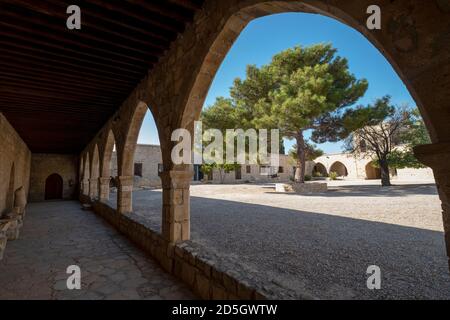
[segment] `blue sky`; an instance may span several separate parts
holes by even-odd
[[[269,63],[272,57],[279,52],[296,45],[305,46],[321,42],[330,42],[338,50],[338,54],[348,59],[351,72],[358,78],[366,78],[369,82],[369,88],[364,97],[359,100],[357,104],[367,104],[386,94],[390,94],[394,103],[399,105],[406,103],[412,106],[416,106],[414,101],[403,83],[389,63],[382,55],[365,37],[355,30],[333,19],[319,15],[300,13],[286,13],[260,18],[253,21],[244,29],[226,57],[216,75],[205,102],[205,107],[213,104],[216,98],[220,96],[229,97],[229,89],[236,77],[245,77],[245,69],[248,64],[255,64],[259,66]],[[148,111],[139,136],[138,143],[153,144],[159,144],[156,128],[151,115]],[[342,143],[325,143],[318,146],[327,153],[333,153],[342,151]],[[286,151],[292,146],[293,141],[285,141]]]

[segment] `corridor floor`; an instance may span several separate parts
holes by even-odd
[[[24,225],[18,240],[8,241],[4,257],[0,264],[0,299],[191,299],[196,298],[183,284],[160,268],[156,263],[91,211],[81,211],[79,202],[46,202],[44,203],[33,203],[28,206]],[[67,280],[70,275],[65,272],[70,265],[78,265],[81,271],[81,290],[67,290]]]

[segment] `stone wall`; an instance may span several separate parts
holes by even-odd
[[[18,134],[6,119],[2,113],[0,113],[0,216],[2,215],[11,209],[13,205],[13,192],[17,189],[22,186],[25,188],[26,193],[28,193],[29,187],[31,152]]]
[[[134,186],[137,187],[147,186],[152,187],[161,187],[161,180],[158,174],[158,165],[162,163],[162,158],[160,146],[156,145],[150,145],[138,144],[136,147],[134,157],[134,164],[142,164],[142,177],[137,177],[134,171]],[[114,177],[118,175],[117,157],[117,153],[113,151],[111,162],[111,172]]]
[[[431,181],[434,180],[434,176],[433,172],[431,168],[423,168],[417,169],[409,168],[406,168],[402,169],[398,169],[397,172],[397,178],[400,180],[410,180],[414,181],[429,180]]]
[[[45,201],[45,182],[49,175],[56,173],[61,176],[63,180],[63,199],[76,199],[77,195],[78,181],[78,157],[74,155],[44,154],[33,154],[31,162],[31,174],[30,183],[29,202]]]

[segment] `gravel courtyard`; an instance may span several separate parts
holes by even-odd
[[[440,202],[434,184],[399,183],[390,188],[381,188],[378,181],[329,181],[329,191],[323,194],[303,195],[276,193],[273,185],[244,184],[240,185],[193,185],[191,189],[191,220],[192,240],[205,248],[237,262],[281,287],[293,290],[300,296],[309,296],[321,299],[450,299],[450,275],[448,269],[443,232]],[[156,190],[134,191],[134,205],[135,213],[160,223],[161,219],[161,190]],[[382,281],[380,290],[369,290],[366,285],[367,277],[366,271],[369,265],[378,265],[381,269]]]

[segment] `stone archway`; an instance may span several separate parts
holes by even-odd
[[[146,113],[149,109],[146,103],[140,101],[134,109],[127,128],[123,146],[117,150],[118,174],[118,185],[117,208],[120,213],[128,213],[132,211],[132,197],[133,185],[134,157],[138,136]]]
[[[232,0],[224,2],[206,1],[214,10],[205,10],[195,19],[200,23],[195,23],[186,31],[186,35],[206,35],[198,38],[186,36],[177,43],[180,49],[184,47],[193,49],[182,51],[185,61],[179,61],[179,69],[175,70],[180,74],[188,74],[187,79],[179,86],[186,91],[174,102],[179,106],[181,113],[171,124],[172,130],[180,127],[193,131],[194,121],[198,119],[210,85],[220,65],[239,34],[249,22],[256,18],[276,13],[293,12],[319,13],[336,19],[359,31],[377,48],[391,64],[401,78],[416,102],[421,112],[433,142],[448,141],[450,134],[450,126],[445,125],[434,111],[444,112],[446,120],[450,118],[450,111],[443,111],[442,103],[448,105],[445,85],[440,89],[439,98],[429,96],[439,82],[446,83],[449,65],[443,70],[430,63],[418,66],[417,61],[431,61],[435,58],[429,53],[435,49],[446,62],[450,57],[448,44],[440,43],[439,49],[423,48],[419,52],[417,39],[420,33],[426,33],[428,39],[433,32],[437,38],[448,26],[440,21],[436,25],[426,17],[437,15],[442,16],[449,12],[440,7],[431,6],[421,2],[410,6],[407,13],[401,3],[389,3],[390,9],[383,17],[385,24],[397,27],[393,28],[386,27],[376,32],[368,30],[366,26],[366,8],[373,3],[369,1],[345,1],[332,3],[318,0],[296,1],[271,1],[253,0],[245,1]],[[450,238],[450,217],[446,223],[446,231]],[[434,26],[431,28],[417,29],[419,25]],[[171,146],[171,141],[161,141],[163,145]],[[414,10],[414,19],[404,19],[411,15]],[[441,194],[442,200],[449,199],[450,195],[443,198]],[[189,66],[189,72],[182,71]],[[193,66],[192,61],[200,61]],[[450,207],[447,200],[445,207]],[[172,170],[180,170],[171,166]],[[421,42],[422,47],[427,45]],[[439,75],[433,76],[437,71]]]
[[[116,176],[113,172],[112,163],[112,157],[115,150],[116,145],[115,141],[116,141],[113,130],[109,129],[107,132],[106,139],[103,145],[103,152],[100,158],[100,166],[99,189],[99,200],[104,201],[109,199],[110,188],[111,182],[115,183]],[[117,153],[116,155],[116,163],[117,161]]]
[[[59,174],[55,173],[48,176],[45,182],[45,200],[51,200],[62,199],[63,197],[63,180],[62,178]]]
[[[10,171],[8,186],[5,202],[5,212],[7,213],[13,209],[14,205],[14,201],[15,183],[15,165],[16,164],[12,163]],[[1,213],[0,211],[0,215],[1,217]]]
[[[368,162],[365,167],[366,179],[371,180],[377,179],[381,179],[381,170],[378,168],[374,166],[372,161]]]
[[[338,161],[336,161],[330,166],[329,170],[330,174],[331,172],[335,172],[339,177],[344,177],[348,176],[348,172],[347,168],[342,162]]]
[[[100,175],[100,163],[98,146],[96,143],[92,152],[92,155],[90,167],[89,186],[89,194],[90,198],[97,198],[99,194],[98,187],[98,179]]]
[[[315,164],[313,168],[313,176],[324,177],[328,176],[328,173],[326,167],[321,163],[319,162]]]

